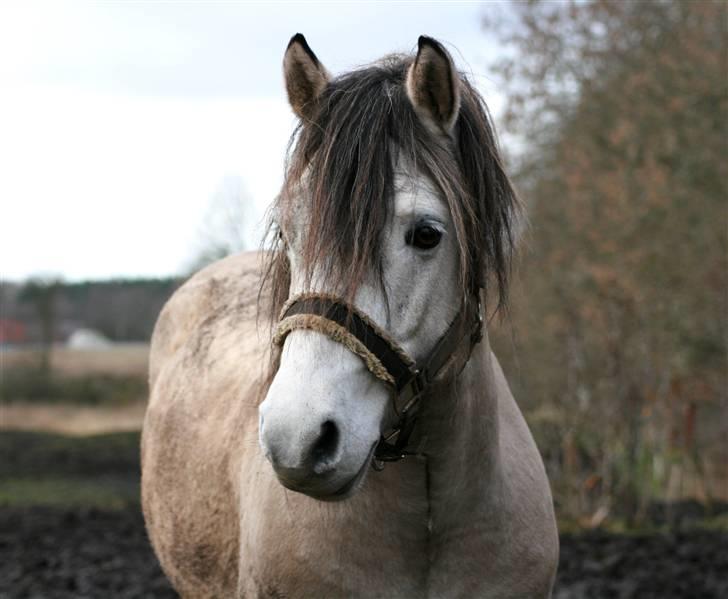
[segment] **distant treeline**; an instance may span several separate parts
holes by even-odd
[[[179,278],[161,278],[157,279],[121,279],[67,283],[60,281],[33,281],[23,284],[0,282],[0,320],[22,326],[22,340],[28,343],[39,343],[43,341],[43,320],[47,318],[49,311],[53,341],[62,342],[75,330],[85,328],[97,330],[113,341],[145,341],[149,340],[158,315],[165,302],[184,280]]]

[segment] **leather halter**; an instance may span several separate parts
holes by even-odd
[[[366,315],[338,297],[312,293],[295,296],[288,301],[282,310],[279,323],[273,339],[275,345],[281,348],[289,332],[296,329],[308,329],[322,332],[360,356],[373,374],[393,389],[393,408],[398,417],[396,423],[383,434],[374,452],[373,465],[377,470],[383,467],[382,462],[397,461],[408,455],[418,455],[408,446],[419,413],[421,397],[431,386],[466,338],[469,344],[467,354],[458,372],[465,366],[475,345],[483,338],[483,320],[479,293],[474,291],[472,297],[465,300],[457,315],[426,358],[418,363]]]

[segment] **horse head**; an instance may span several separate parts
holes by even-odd
[[[512,243],[511,223],[517,200],[501,165],[490,121],[480,96],[456,68],[447,50],[435,40],[421,36],[415,56],[390,56],[370,66],[333,79],[299,33],[292,38],[284,56],[284,74],[290,105],[301,120],[294,137],[283,189],[273,209],[276,239],[269,266],[275,312],[280,315],[274,373],[259,411],[259,441],[283,486],[323,500],[345,499],[359,489],[374,458],[386,459],[388,446],[403,454],[414,449],[405,443],[416,421],[419,397],[435,388],[438,381],[452,379],[467,360],[476,337],[482,288],[490,277],[503,293]]]

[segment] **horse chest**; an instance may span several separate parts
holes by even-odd
[[[420,497],[402,493],[417,486],[414,481],[404,485],[401,479],[386,487],[394,472],[372,475],[360,493],[345,502],[325,503],[282,489],[276,480],[271,480],[267,489],[265,502],[243,505],[246,512],[241,514],[241,549],[239,575],[242,596],[281,597],[317,596],[424,597],[429,573],[427,517],[427,502],[424,494]],[[404,467],[416,476],[415,468]]]

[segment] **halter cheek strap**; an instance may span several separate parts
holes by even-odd
[[[392,388],[394,409],[398,419],[394,426],[384,433],[375,451],[375,468],[378,462],[398,460],[413,453],[408,447],[419,409],[420,398],[454,355],[469,331],[469,345],[467,355],[461,367],[466,363],[474,346],[482,337],[482,317],[479,299],[475,293],[474,301],[466,301],[456,317],[425,360],[419,364],[406,353],[403,348],[364,314],[339,298],[322,294],[309,293],[295,296],[285,304],[273,340],[275,346],[281,347],[290,332],[297,329],[313,330],[324,334],[344,346],[362,359],[371,373]]]

